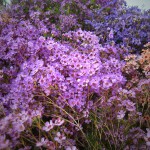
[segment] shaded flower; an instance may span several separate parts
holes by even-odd
[[[119,120],[124,118],[125,114],[125,111],[121,110],[120,110],[117,115],[117,119],[119,119]]]
[[[149,146],[150,146],[150,129],[149,128],[145,129],[147,130],[147,134],[145,138],[144,136],[145,142],[146,140],[146,145]]]
[[[36,145],[38,147],[45,146],[49,141],[43,137],[42,136],[41,141],[37,142]]]
[[[59,126],[61,126],[64,122],[64,120],[60,118],[58,118],[54,121],[54,125]]]
[[[0,138],[0,149],[5,149],[9,147],[9,140],[6,139],[6,135],[1,135]]]
[[[53,139],[56,141],[61,144],[62,144],[62,143],[66,138],[64,135],[59,132],[57,132],[56,137]]]
[[[77,150],[76,146],[67,146],[65,150]]]

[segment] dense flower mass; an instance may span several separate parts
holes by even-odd
[[[148,37],[149,31],[148,18],[140,12],[133,8],[123,8],[124,0],[103,0],[81,1],[75,0],[71,1],[63,0],[60,1],[56,0],[47,1],[35,0],[37,1],[28,0],[12,5],[0,15],[0,84],[0,149],[17,149],[21,150],[38,149],[42,149],[55,150],[60,149],[69,150],[92,149],[98,150],[105,149],[116,149],[120,150],[141,149],[148,149],[150,145],[149,136],[149,130],[150,112],[149,108],[150,98],[150,78],[150,45]],[[89,31],[90,27],[84,23],[85,19],[93,19],[97,20],[97,12],[100,13],[103,21],[100,27],[96,28],[96,33]],[[124,10],[126,15],[135,16],[136,32],[130,36],[132,30],[132,19],[124,22],[124,31],[116,28],[119,23],[123,23],[120,19]],[[123,39],[127,39],[131,42],[130,38],[137,38],[142,41],[138,47],[124,40],[117,42],[120,34]],[[130,48],[137,50],[143,47],[140,54],[130,54]],[[111,11],[119,14],[115,26]],[[145,25],[140,31],[140,25]],[[138,16],[139,26],[136,23]],[[144,35],[139,37],[139,33]]]
[[[108,8],[103,10],[104,11],[97,11],[97,12],[94,17],[90,20],[86,20],[86,23],[91,25],[96,34],[100,37],[100,42],[104,44],[113,40],[117,44],[128,47],[129,50],[135,52],[133,53],[137,53],[140,52],[143,47],[143,45],[150,41],[150,25],[149,27],[150,21],[150,11],[148,10],[143,12],[143,11],[136,7],[133,7],[129,8],[123,3],[121,3],[119,7]]]

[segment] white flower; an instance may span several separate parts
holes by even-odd
[[[77,79],[77,82],[80,82],[81,80],[82,79]]]

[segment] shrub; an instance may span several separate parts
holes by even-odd
[[[87,7],[91,14],[98,8],[103,11],[109,6],[113,9],[120,7],[123,1],[97,1],[98,6],[94,4],[90,6],[94,1],[71,1],[68,5],[67,1],[50,1],[46,2],[29,0],[31,1],[21,1],[17,6],[16,4],[11,7],[2,14],[0,20],[0,41],[1,45],[0,52],[0,127],[0,149],[17,149],[21,150],[34,149],[47,149],[51,150],[60,149],[72,150],[81,149],[121,149],[148,149],[149,143],[149,65],[150,61],[149,52],[149,42],[140,55],[131,55],[128,51],[126,46],[121,43],[121,46],[112,41],[113,35],[112,29],[109,40],[102,44],[99,43],[99,37],[92,32],[83,30],[77,27],[86,27],[80,21],[80,19],[86,17],[87,9],[82,10],[83,4],[89,4]],[[70,8],[74,4],[81,9],[78,13],[73,10],[69,10],[69,13],[65,12],[66,8]],[[72,21],[67,23],[68,19]]]
[[[92,20],[87,20],[86,23],[91,25],[92,28],[95,32],[100,38],[100,43],[105,44],[106,42],[108,43],[112,41],[112,40],[117,44],[127,47],[130,51],[130,52],[139,53],[143,47],[143,45],[150,41],[150,34],[149,36],[150,31],[149,24],[150,12],[149,10],[145,11],[142,11],[136,7],[127,7],[127,6],[123,4],[119,4],[119,6],[117,7],[107,7],[104,9],[96,13]]]

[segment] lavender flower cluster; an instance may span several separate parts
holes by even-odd
[[[0,50],[0,143],[0,149],[10,149],[25,150],[40,149],[55,150],[60,149],[69,150],[92,149],[98,150],[105,149],[116,149],[120,150],[141,149],[145,150],[149,148],[150,144],[150,112],[149,108],[150,100],[149,74],[150,66],[150,43],[146,44],[143,49],[141,55],[136,55],[130,54],[128,46],[122,43],[119,44],[114,37],[119,37],[112,28],[111,23],[106,26],[107,21],[102,22],[105,28],[110,27],[109,37],[102,42],[98,31],[101,31],[101,36],[103,36],[104,27],[97,30],[97,35],[87,29],[90,29],[85,23],[80,21],[90,18],[91,20],[97,11],[102,12],[102,17],[108,17],[112,14],[105,14],[108,7],[114,10],[122,7],[124,1],[96,0],[88,1],[82,1],[76,0],[70,1],[64,0],[60,1],[56,0],[47,1],[35,0],[37,1],[28,0],[26,1],[21,1],[12,5],[0,14],[0,41],[1,45]],[[142,23],[145,23],[147,28],[148,27],[145,17]],[[126,26],[130,26],[129,22],[124,22]],[[141,32],[147,35],[144,28]],[[148,42],[146,38],[142,44]],[[78,9],[70,9],[74,6]],[[134,12],[129,11],[133,16]],[[126,38],[125,34],[121,35]]]
[[[143,11],[136,7],[130,7],[126,6],[126,3],[118,3],[120,4],[116,6],[118,7],[108,7],[104,9],[100,10],[97,10],[95,16],[90,20],[86,20],[86,23],[91,25],[92,29],[100,38],[100,43],[104,44],[113,40],[116,44],[127,47],[130,51],[135,53],[140,52],[143,47],[143,45],[150,41],[150,25],[149,27],[150,21],[150,12],[149,10],[145,11]]]

